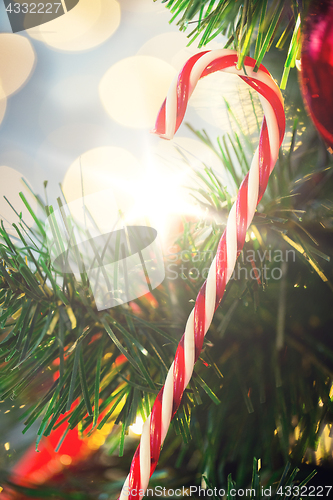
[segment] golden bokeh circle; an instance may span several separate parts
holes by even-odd
[[[122,9],[132,12],[141,13],[155,12],[155,13],[163,11],[167,12],[165,6],[161,5],[157,2],[150,0],[121,0],[121,5]]]
[[[0,81],[2,89],[0,93],[0,99],[3,94],[6,98],[17,91],[26,83],[34,68],[35,60],[35,54],[32,46],[30,42],[27,38],[20,35],[7,33],[0,33]]]
[[[92,196],[89,203],[89,196],[105,190],[110,190],[110,195],[119,209],[125,214],[130,210],[134,203],[133,193],[135,193],[136,185],[140,177],[142,170],[140,163],[135,156],[128,151],[122,148],[113,146],[95,148],[87,151],[82,154],[71,164],[66,173],[62,185],[63,193],[68,203],[81,198],[86,200],[87,206],[93,218],[99,226],[104,226],[108,224],[108,220],[115,214],[108,214],[106,209],[102,214],[94,202]],[[110,199],[110,206],[114,202]]]
[[[175,69],[169,64],[159,58],[147,56],[134,56],[122,60],[113,65],[106,73],[102,79],[99,88],[100,97],[105,108],[109,115],[117,122],[125,126],[135,128],[148,128],[153,126],[159,109],[168,91],[170,84],[176,73]]]
[[[83,51],[91,49],[105,42],[117,29],[120,23],[121,14],[119,2],[115,0],[81,0],[71,11],[53,20],[27,31],[30,36],[35,39],[43,42],[52,48],[63,51]]]
[[[4,118],[6,112],[7,104],[7,99],[1,86],[0,84],[0,124],[1,124]]]

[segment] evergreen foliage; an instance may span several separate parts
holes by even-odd
[[[274,46],[281,50],[288,48],[285,55],[285,67],[281,82],[281,88],[285,88],[289,72],[295,65],[296,59],[300,59],[300,41],[301,27],[309,6],[310,0],[291,1],[277,0],[246,0],[242,1],[226,0],[161,0],[172,13],[171,22],[176,21],[181,31],[188,31],[189,45],[196,41],[199,47],[203,47],[220,35],[227,37],[226,48],[233,48],[237,50],[239,55],[238,68],[242,67],[244,57],[249,54],[256,59],[258,68],[267,52]]]
[[[331,334],[333,204],[332,199],[332,160],[303,110],[295,110],[290,95],[286,94],[289,132],[267,190],[249,229],[239,273],[230,283],[207,336],[202,353],[165,443],[159,467],[161,472],[154,475],[151,484],[200,484],[204,476],[207,485],[230,488],[234,485],[230,475],[227,484],[225,478],[231,469],[239,487],[251,484],[251,464],[254,456],[261,457],[262,472],[275,485],[287,461],[302,469],[300,481],[305,481],[304,462],[314,463],[319,444],[321,463],[332,465],[332,458],[320,441],[323,427],[333,428],[333,344]],[[197,221],[183,220],[183,231],[175,242],[175,254],[166,257],[166,265],[171,262],[178,279],[168,279],[150,295],[105,311],[97,312],[87,279],[78,282],[73,275],[60,276],[52,267],[46,244],[44,223],[35,215],[22,194],[22,199],[36,221],[33,228],[27,227],[19,214],[14,228],[18,237],[10,237],[1,224],[0,238],[0,399],[28,398],[31,402],[25,413],[25,432],[38,420],[37,448],[41,438],[60,425],[58,419],[67,412],[68,429],[78,426],[83,435],[111,421],[121,425],[118,434],[110,436],[106,445],[111,455],[117,447],[124,460],[121,465],[126,471],[133,451],[124,447],[126,432],[138,415],[146,418],[172,361],[187,318],[223,231],[233,198],[216,174],[206,165],[204,173],[197,173],[201,187],[191,193],[206,211],[207,218]],[[201,47],[220,33],[228,36],[228,46],[234,45],[239,53],[239,66],[249,52],[259,62],[275,43],[280,48],[288,46],[283,85],[299,51],[299,30],[308,2],[201,0],[169,0],[166,4],[182,29],[193,29],[189,35],[191,43],[199,38]],[[204,131],[190,130],[221,159],[221,169],[228,171],[236,189],[247,171],[256,139],[249,141],[246,132],[235,121],[229,108],[234,131],[226,136],[212,139]],[[296,475],[288,470],[282,475],[281,484],[294,484]],[[258,465],[255,461],[251,485],[260,490]],[[121,485],[121,481],[103,487],[108,494],[114,494]],[[72,496],[64,491],[61,498],[91,498],[88,494]],[[50,214],[50,207],[36,197],[46,216]],[[39,497],[53,495],[52,490],[40,490]],[[125,362],[115,363],[121,354]],[[32,496],[38,494],[24,490],[24,494]]]

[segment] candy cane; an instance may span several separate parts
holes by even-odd
[[[164,139],[171,139],[181,124],[185,113],[188,101],[199,79],[218,70],[235,74],[258,92],[264,112],[258,147],[254,155],[250,168],[241,185],[235,202],[230,212],[225,230],[219,242],[216,255],[210,267],[207,279],[202,286],[196,299],[195,305],[187,321],[184,333],[179,343],[174,360],[167,375],[165,384],[158,394],[150,414],[143,427],[140,443],[134,455],[129,474],[124,484],[119,499],[137,500],[142,498],[158,462],[160,451],[168,430],[170,422],[179,407],[183,393],[192,375],[194,365],[200,355],[205,335],[210,325],[215,311],[222,299],[226,285],[230,278],[235,266],[236,260],[243,247],[247,230],[252,221],[256,208],[264,193],[271,173],[277,160],[285,129],[285,119],[282,96],[279,89],[266,68],[261,65],[258,71],[254,72],[255,60],[249,57],[245,58],[243,69],[237,70],[237,53],[231,49],[202,52],[190,58],[172,84],[158,115],[154,132]]]

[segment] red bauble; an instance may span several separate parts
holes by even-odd
[[[313,0],[303,29],[303,33],[301,57],[301,76],[300,80],[303,99],[311,117],[317,129],[329,147],[331,153],[333,149],[333,4],[332,0]]]

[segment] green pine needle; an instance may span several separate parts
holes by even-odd
[[[263,60],[265,55],[273,46],[277,46],[280,50],[284,50],[285,43],[289,40],[288,52],[285,56],[285,67],[281,83],[281,88],[285,89],[290,68],[294,67],[296,54],[298,54],[300,41],[298,37],[299,26],[302,30],[303,17],[311,0],[304,0],[303,5],[299,2],[276,0],[267,8],[268,0],[245,0],[241,1],[225,0],[216,1],[212,0],[171,0],[166,5],[172,14],[170,23],[177,21],[180,31],[186,31],[190,29],[188,46],[199,39],[198,48],[203,47],[221,34],[227,37],[226,48],[232,45],[238,51],[238,70],[242,67],[245,56],[253,55],[257,62],[257,69]],[[290,40],[290,32],[294,32]]]

